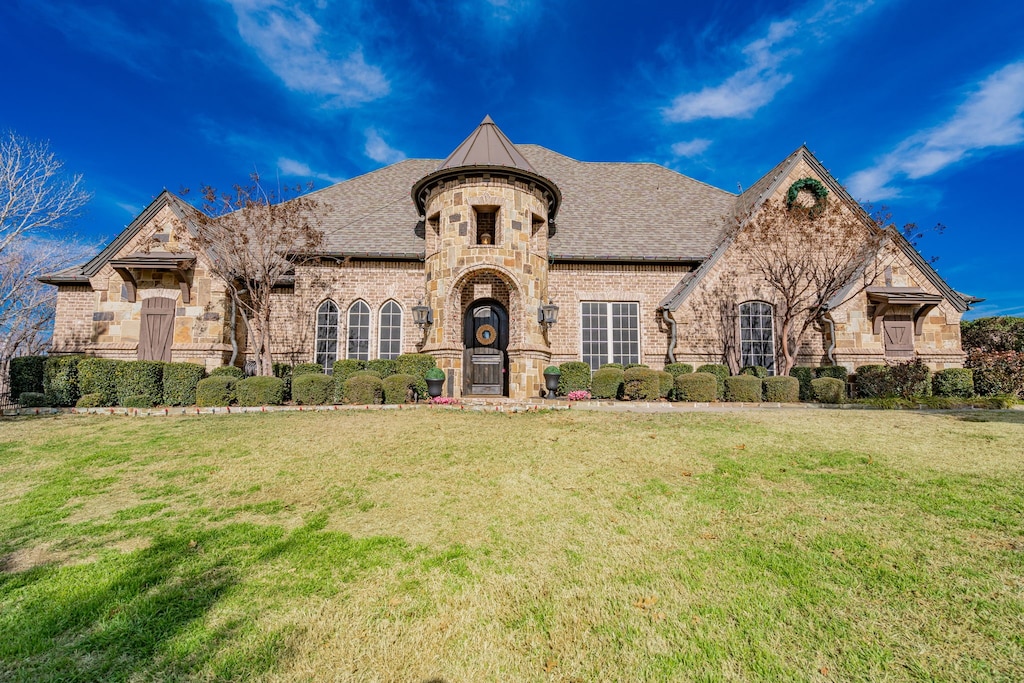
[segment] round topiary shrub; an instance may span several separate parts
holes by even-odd
[[[26,408],[47,407],[51,405],[44,393],[36,392],[29,392],[25,391],[20,394],[19,399],[19,405]]]
[[[780,376],[771,376],[763,379],[763,396],[765,401],[770,402],[786,403],[797,402],[800,400],[800,383],[798,379],[794,377]]]
[[[110,406],[112,404],[106,402],[102,393],[88,393],[82,395],[76,403],[76,408],[84,409],[85,408],[93,408]]]
[[[292,377],[292,400],[301,405],[326,405],[332,402],[334,394],[334,379],[329,375],[307,373]]]
[[[254,376],[238,381],[235,387],[235,394],[238,405],[243,406],[281,405],[284,400],[284,380],[276,377]]]
[[[222,366],[212,370],[209,374],[211,377],[224,376],[232,377],[236,379],[243,379],[245,375],[244,371],[240,368],[236,366]]]
[[[163,404],[171,406],[188,406],[196,403],[196,388],[198,384],[205,376],[205,367],[196,363],[185,362],[181,363],[166,363],[163,368]]]
[[[799,383],[799,397],[801,401],[811,401],[814,397],[811,383],[814,378],[814,373],[813,368],[800,366],[796,366],[790,369],[790,376],[796,378]]]
[[[46,397],[47,405],[60,406],[74,406],[81,394],[78,375],[78,363],[84,357],[79,355],[48,356],[44,366],[44,393]]]
[[[655,371],[658,376],[659,382],[659,392],[660,398],[668,399],[670,396],[674,388],[674,376],[666,371]]]
[[[829,404],[837,404],[842,403],[845,398],[845,382],[836,378],[828,377],[823,377],[812,380],[812,388],[815,402]]]
[[[670,363],[665,366],[665,371],[669,372],[674,378],[682,374],[687,374],[691,373],[695,370],[692,365],[685,363]]]
[[[46,356],[21,356],[10,359],[9,370],[10,390],[12,398],[17,400],[22,392],[44,393],[43,381]]]
[[[717,399],[722,400],[725,396],[725,379],[730,376],[730,372],[728,366],[721,364],[706,364],[697,368],[696,372],[708,373],[714,375],[717,379]]]
[[[601,365],[599,369],[610,368],[618,369],[620,370],[624,370],[624,366],[620,363],[616,363],[612,362],[613,363],[606,363]]]
[[[157,361],[129,361],[120,363],[116,368],[115,373],[116,388],[119,405],[130,407],[141,407],[137,405],[127,406],[126,401],[132,397],[144,396],[149,405],[143,407],[151,407],[160,403],[163,397],[163,369],[164,363]]]
[[[544,369],[542,374],[547,375],[560,375],[561,371],[559,367],[554,365],[549,365]]]
[[[377,372],[379,377],[384,379],[398,373],[397,365],[397,361],[393,359],[376,359],[368,361],[366,369]]]
[[[624,370],[614,367],[603,367],[593,373],[591,393],[594,398],[605,399],[614,399],[620,397],[622,389]]]
[[[91,357],[85,357],[78,362],[79,387],[82,395],[93,394],[99,395],[99,405],[89,407],[112,406],[118,402],[118,395],[116,387],[116,369],[123,361],[111,359]]]
[[[762,401],[763,387],[763,380],[753,375],[740,375],[726,378],[724,382],[725,384],[724,396],[726,401],[735,402],[743,402],[758,403]]]
[[[213,376],[200,380],[196,387],[196,405],[200,407],[218,407],[230,405],[235,397],[235,386],[239,380],[232,376],[223,374]]]
[[[635,366],[625,370],[623,374],[622,397],[625,400],[656,401],[660,396],[660,384],[658,373],[646,367]]]
[[[411,375],[401,374],[394,374],[383,379],[383,398],[385,404],[398,404],[415,401],[413,395],[416,390],[417,378]]]
[[[933,392],[934,396],[946,397],[969,398],[974,396],[974,374],[971,368],[950,368],[937,371],[933,374],[932,381]]]
[[[682,374],[675,377],[674,388],[674,396],[678,401],[693,402],[711,402],[716,400],[717,394],[718,378],[714,375],[709,373],[698,372]]]
[[[573,391],[589,391],[591,387],[591,371],[588,364],[578,361],[572,361],[563,363],[559,366],[561,372],[557,392],[558,395],[566,396]]]
[[[432,380],[445,379],[445,375],[444,371],[439,368],[435,367],[427,371],[425,375],[425,379]]]
[[[356,373],[366,370],[368,365],[366,361],[355,359],[343,359],[335,362],[333,366],[334,390],[334,403],[339,404],[344,403],[344,385],[345,381]]]
[[[121,401],[121,405],[128,408],[145,409],[152,408],[155,404],[152,400],[151,396],[144,394],[139,394],[126,397]]]
[[[360,371],[345,381],[345,390],[346,403],[360,405],[376,405],[382,403],[384,387],[383,381],[373,373]],[[417,378],[414,378],[414,385]]]
[[[746,366],[741,369],[739,375],[748,375],[757,377],[763,379],[769,377],[769,373],[766,367],[757,365],[759,366]]]
[[[294,377],[307,374],[325,374],[325,369],[323,365],[316,363],[299,363],[294,366],[292,370],[292,376]]]
[[[842,380],[843,382],[847,382],[848,373],[845,367],[840,365],[835,365],[831,366],[823,366],[815,368],[813,370],[815,378],[828,377]]]

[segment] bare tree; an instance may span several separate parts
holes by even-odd
[[[818,323],[837,295],[844,294],[844,302],[862,292],[875,278],[881,268],[880,251],[887,238],[886,226],[857,207],[851,207],[838,200],[825,201],[821,198],[812,205],[779,201],[769,202],[754,215],[738,222],[734,236],[737,250],[751,261],[753,267],[775,294],[776,316],[782,361],[781,374],[787,374],[794,365],[797,351],[809,330]]]
[[[264,189],[257,174],[253,174],[248,185],[235,185],[230,192],[220,193],[210,185],[200,187],[201,211],[195,212],[193,238],[197,247],[208,256],[212,271],[226,283],[229,297],[244,321],[249,346],[254,354],[259,375],[273,375],[272,338],[272,295],[274,287],[294,272],[295,264],[315,253],[324,240],[319,227],[326,208],[313,197],[299,194],[303,188],[299,186],[275,193]]]
[[[28,140],[10,132],[0,134],[0,360],[22,353],[37,353],[44,347],[53,318],[56,290],[37,282],[35,278],[42,273],[67,267],[84,254],[73,240],[57,241],[56,236],[70,218],[74,217],[91,197],[84,189],[81,175],[66,176],[63,171],[63,163],[50,152],[47,143]],[[0,367],[0,391],[6,381],[6,367]]]

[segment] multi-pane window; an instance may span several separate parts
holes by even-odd
[[[746,366],[761,366],[766,368],[770,374],[775,374],[775,361],[773,308],[769,303],[755,301],[741,304],[739,308],[740,316],[741,365]]]
[[[338,325],[339,309],[333,301],[327,300],[318,307],[316,315],[315,348],[315,362],[323,366],[327,372],[332,369],[338,355]]]
[[[370,360],[370,338],[371,316],[369,307],[364,301],[356,301],[350,308],[348,312],[348,335],[347,358],[351,359]]]
[[[384,305],[380,312],[379,335],[379,359],[395,359],[401,354],[402,309],[395,301],[391,300]]]
[[[594,370],[598,369],[602,364],[611,362],[624,364],[640,362],[639,335],[639,307],[637,302],[581,302],[582,360]]]

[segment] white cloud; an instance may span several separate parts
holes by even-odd
[[[829,0],[812,14],[806,8],[792,17],[770,23],[765,35],[740,47],[745,66],[715,85],[711,85],[676,96],[670,105],[662,110],[663,118],[672,123],[688,122],[700,119],[749,118],[758,110],[772,101],[777,93],[793,81],[794,76],[782,68],[785,61],[808,47],[828,40],[838,29],[826,30],[830,27],[846,22],[872,5],[872,2],[848,2]],[[795,18],[809,15],[807,19]]]
[[[316,172],[306,163],[296,160],[284,157],[278,159],[278,169],[282,175],[305,178],[315,178],[326,181],[332,184],[343,181],[343,179],[321,172]]]
[[[707,150],[712,143],[709,139],[698,138],[688,141],[684,141],[678,142],[672,145],[671,150],[674,156],[679,157],[692,157],[700,155]]]
[[[900,196],[901,189],[893,183],[901,178],[914,180],[930,176],[983,150],[1024,144],[1024,61],[1018,61],[1003,67],[979,83],[949,119],[935,127],[919,132],[905,139],[891,152],[882,157],[874,166],[854,173],[847,182],[852,194],[860,200],[879,201]]]
[[[365,130],[366,142],[364,150],[367,157],[380,163],[391,164],[405,159],[406,155],[401,151],[391,147],[380,135],[375,129],[372,128]]]
[[[137,216],[141,212],[141,208],[138,206],[130,203],[115,201],[114,204],[119,208],[123,210],[129,214],[133,216]]]
[[[366,62],[361,47],[350,48],[342,58],[332,55],[325,47],[322,27],[307,13],[295,6],[288,6],[278,0],[228,0],[237,15],[239,34],[248,45],[253,48],[263,63],[282,80],[290,90],[329,97],[332,106],[349,107],[381,98],[389,93],[390,85],[381,68]]]

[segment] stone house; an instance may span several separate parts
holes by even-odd
[[[774,372],[779,354],[774,293],[736,251],[729,236],[729,221],[786,195],[795,182],[813,179],[854,210],[861,210],[804,145],[740,195],[721,190],[652,163],[583,163],[537,145],[514,145],[488,116],[445,160],[411,158],[310,194],[329,207],[322,222],[323,244],[318,253],[296,261],[293,276],[276,284],[273,312],[275,359],[288,362],[318,362],[328,369],[339,358],[393,358],[402,353],[430,352],[448,375],[448,395],[537,396],[543,384],[542,368],[565,361],[643,363],[658,369],[668,362],[762,365]],[[190,251],[179,230],[194,209],[165,190],[104,250],[84,265],[41,278],[59,288],[52,352],[199,362],[211,369],[246,354],[243,327],[229,305],[225,283],[211,274],[206,254]],[[897,234],[887,247],[887,264],[877,281],[838,302],[799,348],[799,364],[856,366],[919,356],[935,369],[963,366],[959,320],[975,299],[955,291]]]

